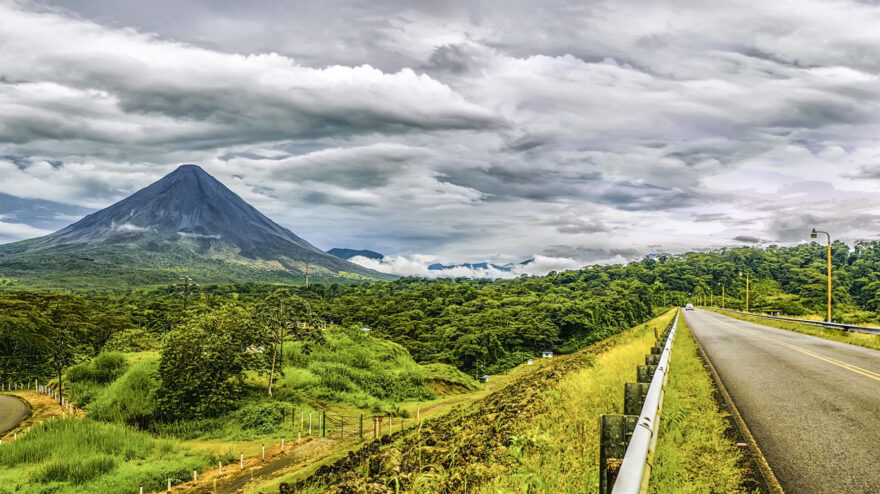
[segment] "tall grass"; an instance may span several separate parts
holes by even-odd
[[[192,471],[213,463],[214,458],[182,448],[172,440],[158,440],[123,425],[103,423],[91,420],[56,419],[35,427],[17,440],[0,446],[0,491],[25,493],[136,492],[141,485],[150,490],[159,490],[165,483],[167,478],[182,480],[188,479]]]
[[[100,393],[89,407],[88,411],[93,418],[105,421],[143,425],[152,418],[155,407],[155,392],[158,384],[156,374],[158,367],[158,360],[150,359],[137,363]]]
[[[654,327],[661,329],[672,319],[672,311],[647,323],[613,337],[614,346],[594,356],[581,352],[582,358],[590,358],[593,364],[566,375],[554,389],[544,393],[542,412],[526,427],[519,431],[508,451],[510,463],[506,472],[482,488],[485,493],[516,492],[592,493],[598,492],[598,460],[599,416],[604,413],[622,413],[624,384],[636,380],[636,365],[644,363],[644,357],[654,343]]]

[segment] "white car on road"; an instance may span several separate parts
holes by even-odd
[[[689,303],[687,305],[686,303],[685,309],[686,311],[689,310],[691,311],[694,310],[693,304]]]

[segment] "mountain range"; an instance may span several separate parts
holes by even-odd
[[[18,282],[30,285],[75,288],[153,285],[174,282],[182,275],[189,275],[199,282],[212,283],[255,281],[302,283],[307,275],[314,280],[346,280],[389,279],[393,277],[360,266],[325,252],[265,216],[197,165],[186,164],[151,185],[50,235],[0,246],[0,279],[8,285]]]

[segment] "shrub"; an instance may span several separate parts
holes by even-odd
[[[89,381],[100,384],[106,384],[116,379],[123,373],[127,366],[126,356],[119,352],[105,352],[100,354],[90,361],[71,367],[67,372],[67,379],[74,382]]]
[[[285,412],[288,411],[289,406],[278,402],[259,402],[245,406],[236,412],[236,416],[242,428],[247,431],[252,431],[259,434],[267,434],[275,432],[280,426],[283,420]]]

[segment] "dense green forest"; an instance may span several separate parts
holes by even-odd
[[[330,327],[393,342],[420,364],[448,364],[472,376],[504,371],[545,350],[569,352],[644,321],[669,306],[690,301],[721,306],[723,289],[725,306],[740,308],[744,306],[745,273],[751,280],[750,306],[753,311],[775,309],[791,315],[823,314],[825,310],[825,247],[814,243],[792,247],[742,248],[677,255],[656,255],[625,265],[592,266],[579,270],[509,280],[427,279],[411,278],[355,285],[315,284],[308,287],[254,283],[202,286],[189,295],[185,309],[180,287],[123,291],[82,291],[71,293],[0,291],[0,381],[59,378],[70,367],[82,365],[103,352],[152,352],[152,362],[134,365],[144,371],[135,378],[153,380],[162,394],[150,419],[173,420],[205,416],[219,402],[239,395],[249,375],[260,375],[271,384],[293,380],[304,386],[314,386],[333,362],[308,360],[308,354],[324,354],[341,336],[328,341],[322,328]],[[880,306],[880,242],[869,242],[850,247],[841,243],[833,244],[834,319],[838,321],[877,323]],[[361,390],[376,388],[362,379],[359,385],[350,370],[338,370],[346,381],[338,385],[340,393],[358,397],[360,405],[377,407],[382,398]],[[205,385],[214,390],[212,396],[201,398],[192,390]],[[411,396],[421,396],[428,392],[415,383]],[[369,359],[363,355],[350,357],[357,362]],[[358,345],[355,335],[343,340]],[[295,343],[297,351],[282,349]],[[423,371],[413,371],[417,382]],[[370,368],[370,362],[352,365]]]

